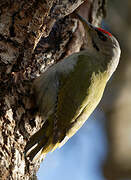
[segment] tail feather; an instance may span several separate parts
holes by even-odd
[[[27,143],[25,147],[25,153],[29,152],[27,151],[30,150],[33,146],[37,146],[35,145],[39,144],[39,142],[43,139],[45,139],[45,136],[43,131],[43,127],[31,137]]]
[[[53,130],[53,129],[49,123],[50,122],[45,122],[41,129],[32,136],[27,143],[27,145],[25,147],[25,154],[31,161],[35,159],[36,156],[36,159],[38,155],[40,156],[41,154],[45,154],[45,155],[54,148],[55,144],[53,144],[53,132],[50,131]]]
[[[43,148],[43,143],[41,143],[36,146],[35,147],[35,148],[30,151],[28,155],[27,153],[27,155],[31,161],[38,159],[41,154],[41,152]]]

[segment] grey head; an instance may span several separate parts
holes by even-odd
[[[82,23],[85,29],[86,34],[88,43],[88,45],[87,49],[91,51],[94,54],[99,57],[100,57],[101,60],[106,61],[107,61],[108,67],[107,71],[109,71],[110,76],[112,75],[116,68],[119,62],[119,60],[121,52],[119,44],[115,37],[112,34],[101,28],[96,27],[91,24],[84,19],[79,15],[77,13],[77,16]]]

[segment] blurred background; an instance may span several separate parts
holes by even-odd
[[[102,23],[104,27],[113,34],[114,34],[120,43],[121,48],[122,52],[121,56],[120,63],[117,70],[114,74],[107,86],[105,91],[104,96],[99,105],[95,111],[84,125],[61,149],[55,150],[55,152],[49,154],[43,162],[37,174],[39,180],[51,180],[55,179],[60,180],[105,180],[131,180],[131,0],[126,0],[122,1],[118,0],[108,0],[107,16]]]

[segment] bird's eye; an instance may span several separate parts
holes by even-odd
[[[101,31],[100,32],[97,28],[96,31],[99,37],[102,41],[107,41],[107,39],[106,35],[104,35]]]

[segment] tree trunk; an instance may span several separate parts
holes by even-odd
[[[40,159],[34,163],[30,162],[24,155],[24,148],[30,136],[36,132],[42,125],[41,119],[36,117],[36,109],[31,90],[31,85],[34,79],[47,69],[51,65],[71,54],[80,51],[80,47],[84,47],[84,30],[81,24],[71,14],[74,10],[78,8],[80,14],[92,23],[98,26],[105,13],[105,0],[88,0],[84,2],[84,0],[47,0],[28,0],[30,1],[22,0],[16,0],[12,1],[6,0],[1,0],[0,3],[0,179],[4,180],[11,179],[15,180],[28,179],[36,179],[36,173],[42,160]],[[84,3],[80,8],[77,7]]]

